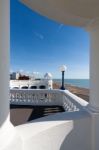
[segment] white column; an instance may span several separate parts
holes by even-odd
[[[90,27],[90,103],[89,101],[91,109],[96,112],[99,112],[99,24],[98,20],[96,21],[94,21],[92,25]]]
[[[88,28],[90,35],[90,95],[89,108],[91,115],[91,135],[92,133],[91,144],[92,150],[98,150],[99,148],[99,19],[94,19],[96,20],[93,20]]]
[[[16,131],[10,122],[9,117],[9,56],[10,46],[9,48],[10,42],[10,23],[10,0],[0,0],[0,150],[19,150],[19,149],[21,150],[21,145],[22,143],[20,138],[17,134]]]
[[[2,125],[6,120],[8,116],[9,110],[9,95],[8,97],[9,89],[9,49],[10,49],[9,47],[10,39],[9,35],[10,27],[9,28],[10,22],[10,18],[9,18],[10,13],[9,9],[10,11],[10,1],[8,0],[0,0],[0,126],[2,126]]]

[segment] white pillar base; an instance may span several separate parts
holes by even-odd
[[[87,106],[88,111],[91,113],[99,113],[99,108],[97,107],[95,107],[90,104]]]
[[[8,117],[2,126],[0,130],[0,150],[21,150],[22,148],[22,142],[20,137],[17,133],[14,126],[10,123],[9,119],[9,115]]]

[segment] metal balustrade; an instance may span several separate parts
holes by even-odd
[[[87,105],[87,102],[82,102],[84,101],[80,98],[79,98],[73,94],[68,91],[54,90],[49,90],[45,89],[43,90],[25,89],[19,90],[21,89],[12,89],[14,90],[10,90],[10,102],[11,104],[24,105],[34,105],[38,106],[42,105],[44,106],[48,105],[46,106],[53,105],[58,105],[63,107],[65,111],[71,112],[75,111],[79,111],[79,110],[83,109],[83,106]]]

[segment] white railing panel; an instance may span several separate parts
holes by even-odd
[[[31,89],[27,90],[23,89],[25,90],[10,90],[10,100],[11,104],[17,104],[32,105],[62,105],[62,98],[61,93],[57,92],[53,90],[29,90]]]
[[[89,104],[82,99],[73,94],[67,90],[64,91],[60,90],[49,90],[45,89],[43,90],[35,89],[37,90],[27,89],[21,89],[23,90],[17,89],[18,90],[14,89],[12,89],[14,90],[10,90],[10,102],[11,104],[24,105],[40,105],[38,106],[43,105],[44,106],[48,105],[46,106],[53,105],[58,105],[63,107],[65,111],[70,112],[78,111],[83,110],[84,110],[84,108]]]

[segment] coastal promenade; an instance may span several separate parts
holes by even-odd
[[[89,102],[89,89],[75,86],[69,84],[65,84],[65,88],[67,89],[72,93],[76,95]],[[59,89],[61,86],[61,84],[57,82],[54,82],[53,85],[53,89]]]

